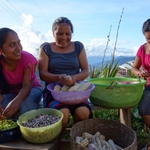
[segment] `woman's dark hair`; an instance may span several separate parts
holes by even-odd
[[[142,30],[143,34],[146,32],[150,32],[150,19],[147,19],[143,24]]]
[[[9,33],[12,32],[17,34],[14,30],[7,28],[0,28],[0,47],[1,49],[4,43],[5,43]]]
[[[56,25],[62,23],[68,23],[66,24],[70,25],[72,34],[73,32],[73,26],[71,22],[68,18],[64,17],[60,17],[56,19],[53,23],[52,28],[53,33],[54,32],[56,28]]]
[[[0,93],[5,94],[9,92],[9,85],[3,73],[3,70],[1,62],[0,64]],[[2,49],[3,48],[3,44],[5,43],[9,33],[12,32],[18,34],[16,32],[8,28],[0,28],[0,48]],[[2,59],[2,55],[0,55],[0,59]]]

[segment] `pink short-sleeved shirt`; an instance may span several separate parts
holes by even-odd
[[[139,58],[140,58],[142,64],[142,68],[146,70],[150,73],[150,54],[146,54],[145,51],[144,46],[146,44],[144,44],[142,45],[141,45],[137,52],[136,56]],[[150,83],[150,79],[148,77],[147,82]]]
[[[33,79],[32,87],[37,87],[37,86],[41,87],[41,85],[36,76],[35,72],[35,68],[37,64],[37,61],[35,57],[31,54],[25,51],[22,51],[21,59],[17,61],[19,62],[18,63],[16,69],[13,71],[9,71],[4,68],[4,64],[3,67],[3,72],[6,79],[10,86],[10,92],[14,93],[18,93],[21,88],[22,88],[22,84],[24,73],[24,72],[29,66],[31,70],[29,79]],[[32,67],[30,67],[30,63],[31,65],[32,63]],[[3,62],[2,63],[3,65]]]

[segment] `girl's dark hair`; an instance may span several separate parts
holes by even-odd
[[[60,17],[56,19],[53,23],[52,28],[53,33],[54,32],[56,28],[56,25],[62,23],[68,23],[66,24],[70,25],[72,34],[73,32],[73,26],[71,22],[68,18],[64,17]]]
[[[150,32],[150,19],[147,19],[143,24],[142,30],[143,34],[146,32]]]
[[[3,73],[3,70],[1,62],[0,64],[0,93],[5,94],[9,92],[9,85]],[[18,34],[16,32],[8,28],[0,28],[0,48],[3,48],[3,44],[5,43],[9,33],[12,32]],[[0,55],[0,59],[2,59],[2,55]]]

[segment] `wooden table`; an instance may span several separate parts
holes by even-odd
[[[34,144],[30,143],[25,140],[24,140],[22,136],[19,137],[19,138],[11,142],[4,143],[0,143],[0,150],[58,150],[58,145],[59,147],[58,143],[58,139],[57,138],[52,141],[48,143],[42,144]]]

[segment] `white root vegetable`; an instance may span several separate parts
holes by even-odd
[[[80,141],[84,140],[82,139],[84,138],[80,136]]]
[[[98,150],[108,150],[104,147],[103,147]]]
[[[96,146],[92,143],[89,144],[87,149],[90,150],[98,150]]]
[[[101,139],[100,138],[101,144],[102,146],[106,145],[106,141]]]
[[[106,148],[106,150],[113,150],[113,148],[111,146],[110,148]]]
[[[91,143],[94,143],[95,141],[95,139],[92,135],[91,139]]]
[[[107,148],[105,144],[102,148],[103,150],[107,150]]]
[[[102,147],[100,139],[97,137],[96,136],[96,140],[98,147],[98,149],[102,149]]]
[[[95,138],[100,136],[100,132],[99,131],[97,132],[93,135]]]
[[[98,145],[94,136],[92,136],[91,139],[91,143],[93,143],[97,148]]]
[[[111,139],[109,139],[108,142],[111,146],[113,149],[114,150],[118,150],[113,140]]]
[[[86,147],[87,149],[88,150],[122,150],[124,149],[119,146],[120,145],[115,144],[113,140],[111,139],[110,138],[107,142],[104,135],[100,134],[99,130],[98,132],[97,132],[93,135],[87,132],[85,132],[81,135],[83,136],[76,136],[75,141],[75,142],[79,144],[83,147]]]
[[[102,140],[100,140],[103,147],[104,145],[106,148],[110,148],[111,147],[109,143],[105,140],[100,139]]]
[[[93,135],[89,133],[85,132],[82,134],[83,139],[84,138],[90,139]]]
[[[105,140],[105,136],[101,134],[99,136],[100,139]]]
[[[76,143],[80,144],[80,137],[78,136],[76,136],[75,141]]]

